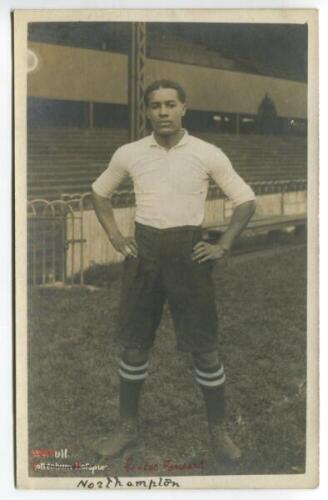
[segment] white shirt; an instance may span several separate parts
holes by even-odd
[[[236,206],[248,201],[255,199],[254,192],[234,170],[228,157],[216,146],[190,135],[186,132],[178,144],[168,150],[158,144],[153,134],[135,142],[130,143],[118,148],[112,157],[108,167],[97,179],[92,186],[95,193],[103,197],[109,198],[125,177],[129,176],[133,182],[136,201],[136,221],[143,224],[161,229],[165,228],[191,225],[196,226],[201,225],[204,218],[205,205],[210,177],[214,181],[232,202]]]

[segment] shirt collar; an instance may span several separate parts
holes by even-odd
[[[176,145],[171,148],[172,149],[185,145],[187,143],[189,138],[189,134],[187,130],[186,129],[182,129],[184,130],[184,134],[180,140]],[[155,137],[153,132],[149,137],[150,139],[149,144],[150,146],[162,148],[163,147],[159,144],[158,143],[155,138]]]

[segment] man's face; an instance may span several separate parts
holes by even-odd
[[[149,96],[147,111],[147,117],[150,121],[154,132],[160,135],[172,135],[182,129],[182,118],[185,114],[186,109],[185,104],[180,101],[176,90],[168,88],[162,88],[153,91]]]

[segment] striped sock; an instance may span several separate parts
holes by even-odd
[[[221,386],[225,381],[225,375],[224,368],[222,364],[213,367],[204,369],[204,368],[200,369],[195,366],[195,371],[196,381],[203,387],[209,388],[213,388]]]
[[[225,410],[224,399],[225,401],[224,390],[225,374],[223,365],[220,364],[210,368],[201,368],[195,367],[195,374],[196,380],[202,390],[205,402],[208,421],[211,423],[216,423],[223,422]]]
[[[128,364],[121,359],[119,369],[119,373],[120,377],[127,381],[134,382],[138,382],[145,379],[148,375],[148,371],[149,361],[141,365],[136,365]]]
[[[120,388],[119,392],[120,398],[120,418],[137,418],[139,399],[143,383],[148,374],[148,369],[149,361],[141,365],[133,365],[122,360],[121,359],[119,368],[120,382]]]

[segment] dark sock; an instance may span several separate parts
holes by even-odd
[[[204,398],[206,409],[208,422],[211,424],[221,423],[224,421],[225,411],[225,377],[223,365],[222,364],[209,368],[200,368],[196,367],[195,370],[196,379],[202,391]]]
[[[203,394],[205,402],[208,422],[211,424],[223,423],[225,414],[224,393],[224,385],[215,389],[206,389],[203,387],[201,387]]]
[[[133,419],[137,418],[140,395],[143,384],[147,374],[148,362],[141,365],[132,365],[121,360],[119,369],[120,381],[119,397],[120,399],[120,419]]]

